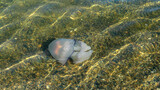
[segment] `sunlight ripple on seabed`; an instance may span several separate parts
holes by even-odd
[[[10,40],[5,41],[4,43],[0,44],[0,51],[3,47],[7,46],[12,43]]]
[[[27,57],[24,59],[23,59],[19,62],[11,66],[0,71],[0,73],[2,73],[9,70],[16,68],[18,66],[23,65],[21,64],[26,65],[25,63],[31,61],[36,59],[34,58],[44,58],[43,51],[42,51],[40,52],[39,52],[36,54],[29,57]]]

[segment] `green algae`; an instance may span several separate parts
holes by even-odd
[[[135,4],[121,3],[97,4],[81,1],[67,1],[63,2],[63,0],[58,1],[46,0],[38,0],[8,1],[10,0],[0,2],[0,23],[0,84],[0,88],[5,89],[76,89],[155,89],[160,87],[160,76],[159,72],[160,68],[160,24],[159,26],[160,18],[160,2],[158,1]],[[51,55],[47,54],[46,50],[49,43],[56,38],[69,38],[81,40],[91,46],[94,51],[92,57],[88,60],[79,64],[73,64],[70,60],[64,66],[58,63]]]

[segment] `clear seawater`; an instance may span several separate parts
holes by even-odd
[[[107,89],[105,90],[120,89],[155,89],[160,88],[160,0],[0,0],[0,78],[0,87],[2,90],[11,89],[18,89],[22,90],[29,89],[48,89],[52,90],[59,89],[66,89],[71,90],[78,89],[82,90],[97,89]],[[87,43],[92,49],[94,51],[90,59],[78,64],[73,64],[71,58],[64,66],[59,63],[48,53],[47,49],[50,42],[59,38],[76,39]]]

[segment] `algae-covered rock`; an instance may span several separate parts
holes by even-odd
[[[39,0],[1,0],[0,3],[0,78],[0,88],[3,89],[67,89],[76,89],[84,90],[93,89],[149,89],[147,90],[160,88],[160,16],[160,2],[156,0],[143,0],[143,2],[135,0],[130,2],[130,0],[122,0],[109,2],[111,0]],[[50,54],[47,49],[50,42],[58,38],[75,39],[84,42],[92,48],[93,52],[90,59],[74,65],[70,59],[64,66],[56,62],[56,61]]]

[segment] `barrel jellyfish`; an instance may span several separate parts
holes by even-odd
[[[49,44],[48,49],[52,56],[60,63],[64,65],[70,57],[73,61],[73,63],[78,64],[76,63],[80,63],[88,59],[89,59],[92,54],[93,50],[90,49],[92,48],[85,43],[84,42],[72,39],[66,39],[60,38],[62,39],[57,39],[53,41]]]

